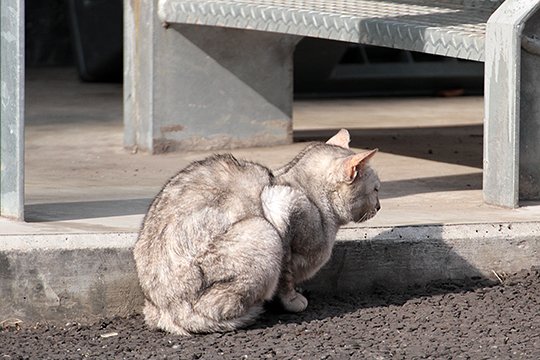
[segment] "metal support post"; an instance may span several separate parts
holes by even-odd
[[[300,37],[243,30],[193,25],[172,25],[162,24],[156,14],[156,4],[152,1],[125,1],[125,85],[124,98],[125,146],[155,153],[179,150],[201,150],[274,145],[292,142],[292,59],[294,48]]]
[[[518,207],[520,200],[540,199],[540,103],[540,74],[539,17],[540,1],[506,0],[488,20],[486,36],[485,74],[484,167],[484,199],[487,203],[505,207]]]
[[[24,221],[24,0],[0,0],[0,90],[1,98],[0,121],[0,165],[1,169],[0,182],[0,215]]]

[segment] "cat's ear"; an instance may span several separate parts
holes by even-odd
[[[350,136],[349,132],[345,129],[341,129],[340,131],[326,142],[326,144],[335,145],[348,149],[349,148]]]
[[[345,181],[348,183],[352,183],[355,179],[359,173],[361,173],[363,169],[366,165],[369,160],[374,156],[378,149],[374,149],[369,151],[357,154],[352,155],[346,158],[344,162],[345,170],[345,177],[346,175]]]

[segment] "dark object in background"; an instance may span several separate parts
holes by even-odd
[[[321,39],[305,38],[297,46],[294,58],[294,90],[296,98],[315,97],[404,96],[455,95],[483,94],[483,63],[394,49],[355,44]],[[123,0],[33,0],[25,2],[26,20],[26,63],[30,66],[68,66],[74,64],[73,53],[82,80],[89,81],[121,82],[123,73]]]
[[[25,8],[25,62],[28,67],[57,66],[70,66],[74,64],[72,46],[71,42],[66,0],[33,0],[24,2]]]
[[[347,97],[370,96],[420,96],[431,95],[448,96],[452,94],[478,95],[483,93],[483,63],[396,49],[354,44],[328,40],[305,38],[296,47],[294,59],[294,89],[296,97]]]
[[[69,8],[69,16],[71,24],[73,47],[75,51],[77,65],[80,77],[83,81],[121,82],[123,73],[123,0],[68,0]]]

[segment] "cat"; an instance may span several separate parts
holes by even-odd
[[[229,154],[215,155],[189,165],[168,181],[149,207],[134,248],[134,257],[141,287],[145,296],[144,317],[148,326],[181,335],[229,331],[251,324],[262,311],[265,302],[277,297],[286,311],[299,312],[306,309],[308,300],[295,289],[296,285],[310,278],[329,260],[339,226],[351,222],[361,222],[373,217],[380,208],[378,194],[380,183],[378,176],[368,163],[377,149],[357,154],[349,149],[350,134],[344,128],[325,143],[311,143],[285,166],[273,172],[266,167],[256,163],[237,159]]]

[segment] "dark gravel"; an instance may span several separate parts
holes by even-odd
[[[307,294],[311,304],[303,314],[284,314],[272,308],[251,328],[230,333],[202,335],[189,338],[174,336],[158,331],[150,331],[145,327],[141,315],[125,319],[107,319],[93,326],[70,323],[60,326],[39,325],[20,329],[13,326],[0,330],[0,359],[67,359],[90,358],[115,359],[329,359],[409,359],[422,358],[445,359],[540,359],[540,267],[502,278],[503,283],[494,285],[479,279],[465,283],[441,283],[423,287],[411,288],[400,294],[381,291],[373,295],[347,294],[323,297]]]

